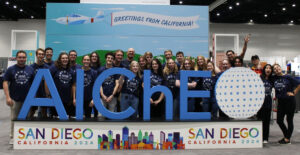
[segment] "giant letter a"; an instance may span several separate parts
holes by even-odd
[[[65,110],[58,93],[51,75],[48,69],[39,69],[34,79],[30,89],[23,105],[18,116],[18,119],[26,119],[26,117],[29,111],[32,106],[38,106],[55,107],[56,110],[58,115],[61,120],[65,120],[68,118]],[[45,79],[45,83],[46,83],[49,89],[52,98],[35,98],[36,93],[43,78]]]

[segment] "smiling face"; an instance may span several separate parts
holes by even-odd
[[[129,59],[133,59],[135,54],[135,50],[133,48],[129,48],[127,52],[127,56]]]
[[[120,62],[123,60],[123,56],[124,56],[122,52],[121,51],[117,51],[115,54],[115,61]]]
[[[232,51],[229,51],[229,53],[228,51],[226,55],[228,59],[232,61],[233,60],[235,55],[234,54]]]
[[[25,53],[18,53],[17,58],[16,56],[17,64],[20,66],[24,66],[26,62],[27,57]]]
[[[60,61],[61,61],[63,67],[66,67],[68,64],[69,58],[67,54],[63,54],[61,57]]]
[[[235,59],[234,63],[235,67],[242,67],[242,63],[240,59]]]
[[[280,66],[278,65],[274,65],[274,71],[277,76],[281,76],[282,74],[282,70]]]
[[[146,64],[146,59],[145,61],[144,57],[140,57],[139,60],[139,64],[141,68],[145,68]]]
[[[176,58],[177,62],[181,64],[183,62],[184,58],[185,57],[181,54],[177,54]]]
[[[231,65],[228,60],[223,60],[222,64],[223,70],[224,71],[230,68],[231,66]]]
[[[184,62],[184,66],[185,70],[191,70],[191,64],[192,66],[191,61],[187,60],[186,60]]]
[[[77,53],[75,52],[70,52],[69,56],[70,62],[75,62],[75,61],[77,57]]]
[[[82,62],[84,67],[89,67],[91,62],[90,58],[87,54],[85,57],[84,55]]]
[[[170,70],[174,70],[175,68],[175,61],[173,59],[169,59],[167,63],[168,67]]]
[[[133,73],[138,73],[138,72],[140,68],[138,62],[134,61],[132,61],[130,68]]]
[[[51,60],[53,55],[53,51],[50,49],[49,49],[45,51],[46,58],[47,60]]]
[[[168,51],[167,50],[164,54],[167,61],[168,60],[172,58],[172,52]]]
[[[96,63],[97,62],[99,58],[96,53],[92,53],[94,54],[91,54],[91,61],[92,63]]]
[[[158,71],[159,66],[157,62],[154,60],[152,62],[152,68],[154,71]]]
[[[40,50],[38,50],[36,54],[37,54],[36,57],[37,57],[37,61],[41,63],[42,61],[43,63],[45,55],[44,51]]]
[[[213,71],[214,69],[214,67],[212,63],[210,61],[207,65],[207,70],[209,71]]]
[[[203,57],[199,56],[197,58],[197,64],[200,66],[204,65],[205,61],[205,59]]]

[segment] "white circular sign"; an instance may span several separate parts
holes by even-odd
[[[218,103],[220,109],[227,115],[232,118],[248,118],[256,114],[260,109],[264,101],[265,94],[265,90],[263,82],[259,76],[253,71],[248,68],[240,67],[234,67],[224,72],[219,78],[217,82],[215,87],[217,103]]]

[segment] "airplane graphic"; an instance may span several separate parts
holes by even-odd
[[[56,19],[52,19],[55,20],[57,23],[67,25],[71,25],[88,24],[102,21],[103,19],[104,21],[104,15],[103,11],[98,11],[97,15],[94,17],[89,17],[78,14],[74,14],[68,15],[65,17],[60,17]]]

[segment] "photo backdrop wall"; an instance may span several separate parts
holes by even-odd
[[[126,50],[131,47],[135,48],[137,55],[143,55],[145,51],[149,51],[162,60],[165,57],[161,57],[166,49],[171,49],[175,53],[182,50],[188,56],[195,57],[199,55],[208,56],[208,51],[209,43],[208,39],[209,29],[209,18],[207,6],[174,6],[140,5],[117,5],[95,4],[79,4],[49,3],[47,6],[46,29],[46,47],[51,47],[55,50],[54,59],[56,59],[59,53],[64,51],[68,51],[74,49],[78,51],[78,57],[97,50],[102,56],[108,51],[119,49]]]

